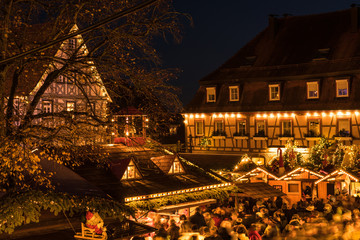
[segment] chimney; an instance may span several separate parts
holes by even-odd
[[[278,19],[276,17],[277,15],[270,14],[269,17],[269,30],[272,38],[275,38],[276,35],[278,30]]]
[[[352,4],[351,7],[351,32],[355,33],[358,32],[359,24],[359,8],[356,4]]]

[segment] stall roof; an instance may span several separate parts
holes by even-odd
[[[345,174],[349,177],[350,181],[352,181],[359,182],[359,178],[354,176],[355,175],[353,175],[342,169],[338,169],[327,175],[315,182],[315,184],[317,184],[323,181],[329,180],[331,178],[341,175]]]
[[[238,186],[239,192],[229,194],[232,196],[246,197],[250,197],[255,199],[260,198],[265,198],[282,196],[286,195],[286,194],[265,183],[261,182],[256,182],[258,183],[236,183],[237,188]]]
[[[241,176],[236,179],[235,181],[238,181],[244,178],[251,176],[254,176],[251,174],[257,174],[264,173],[268,174],[268,175],[276,180],[279,180],[279,177],[274,174],[270,172],[266,169],[261,167],[257,167],[253,169]]]

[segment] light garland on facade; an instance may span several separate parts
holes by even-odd
[[[187,118],[194,119],[203,119],[207,117],[205,116],[211,116],[214,118],[230,118],[228,117],[235,118],[243,118],[244,116],[240,113],[233,112],[227,113],[223,113],[219,112],[221,113],[204,114],[206,113],[187,114],[183,114],[186,120]],[[334,113],[333,111],[326,113],[328,112],[320,112],[322,113],[315,112],[311,113],[309,112],[305,113],[306,118],[307,117],[318,117],[323,116],[321,117],[331,116],[329,117],[337,116],[341,117],[346,116],[351,116],[352,114],[356,116],[359,116],[359,111],[357,110],[353,112],[349,111],[339,110]],[[278,113],[269,112],[271,113],[259,113],[255,114],[256,119],[257,118],[274,118],[275,116],[279,118],[283,117],[286,118],[299,116],[303,116],[305,114],[297,114],[293,112],[291,113],[286,112],[282,113],[278,112]]]
[[[231,183],[223,183],[221,184],[217,184],[199,187],[192,188],[179,190],[167,192],[151,194],[147,195],[137,196],[133,197],[125,198],[125,202],[135,201],[140,200],[151,199],[161,197],[176,195],[186,193],[196,192],[204,190],[214,189],[215,188],[226,187],[231,185]]]

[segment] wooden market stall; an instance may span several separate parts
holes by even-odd
[[[339,169],[332,172],[315,182],[317,186],[319,198],[327,198],[328,195],[337,195],[341,193],[344,193],[352,195],[360,195],[360,188],[359,177],[355,176],[355,174],[350,173],[342,169]]]

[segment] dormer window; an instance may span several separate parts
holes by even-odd
[[[239,87],[237,86],[230,86],[229,89],[229,100],[232,101],[239,101]]]
[[[216,102],[216,88],[214,87],[208,87],[207,89],[206,87],[207,98],[207,102]]]
[[[318,60],[327,60],[329,58],[329,54],[330,50],[329,48],[324,48],[322,49],[318,49],[317,53],[316,54],[316,55],[313,60],[317,61]]]
[[[310,99],[318,99],[319,97],[319,85],[317,81],[313,82],[307,82],[307,98]]]
[[[43,113],[52,113],[53,111],[52,101],[48,100],[43,100],[43,106],[42,104],[43,109]]]
[[[173,174],[182,173],[184,172],[184,170],[178,158],[175,158],[169,171],[169,174]]]
[[[349,95],[349,88],[348,79],[339,79],[341,80],[336,80],[336,97],[348,97]]]
[[[272,84],[270,85],[269,86],[269,100],[272,101],[279,101],[280,99],[280,84]]]
[[[131,160],[129,163],[129,164],[122,178],[122,180],[133,179],[141,178],[140,177],[140,175],[133,161]]]

